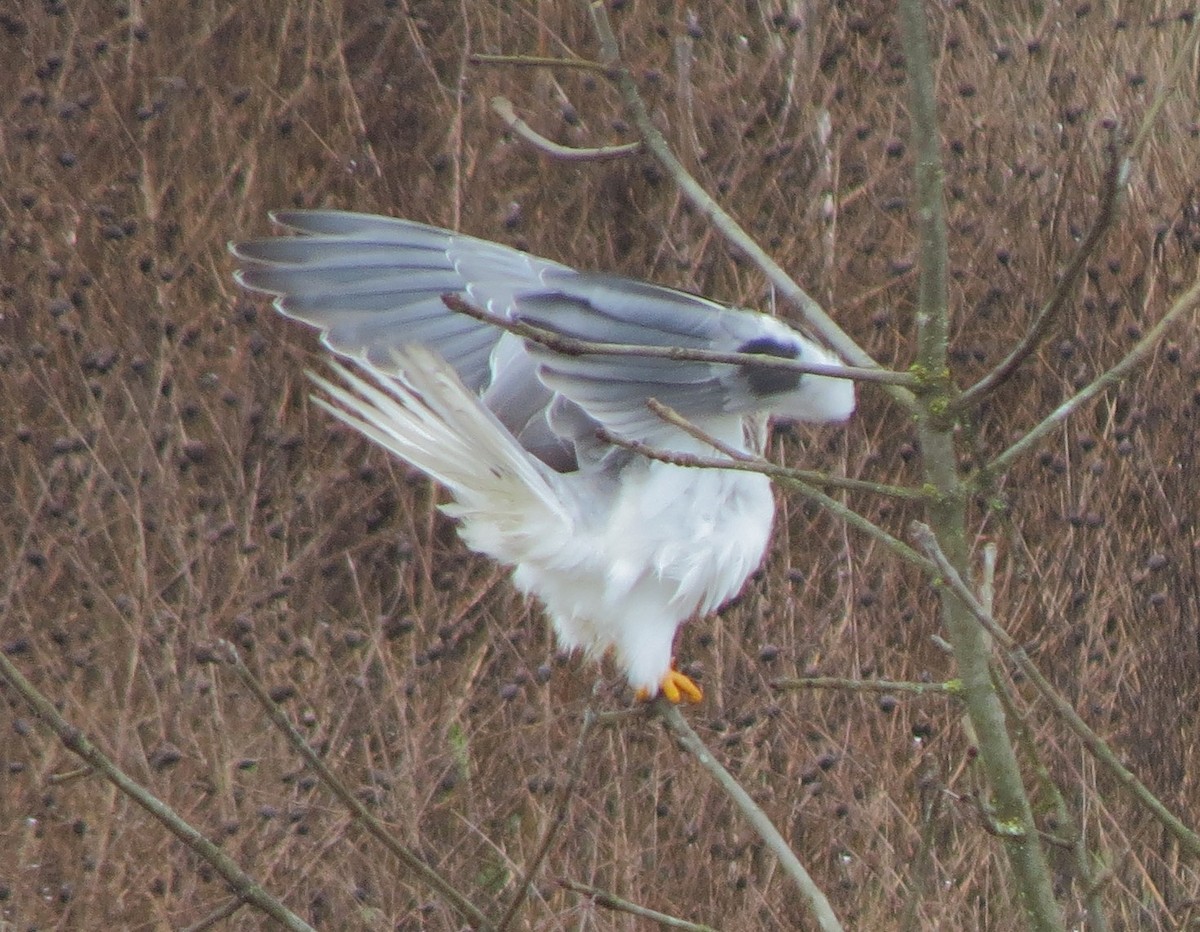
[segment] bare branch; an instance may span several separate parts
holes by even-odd
[[[825,895],[813,880],[772,822],[741,785],[715,758],[684,718],[677,707],[661,699],[655,705],[660,719],[681,744],[713,778],[750,823],[806,898],[820,928],[826,932],[841,931],[842,927]]]
[[[504,121],[511,131],[546,155],[559,160],[580,162],[587,161],[598,161],[623,158],[640,151],[641,144],[637,142],[601,147],[575,147],[559,144],[538,133],[517,115],[511,102],[502,96],[492,97],[491,108]]]
[[[566,336],[525,322],[512,320],[489,312],[470,303],[457,294],[449,293],[442,296],[443,303],[452,310],[505,330],[566,355],[599,355],[693,361],[754,367],[852,380],[898,385],[916,385],[916,381],[911,374],[880,369],[805,363],[790,359],[762,354],[731,353],[689,348],[619,344],[588,341]]]
[[[249,903],[274,919],[285,928],[299,932],[315,932],[311,927],[265,890],[232,859],[210,840],[181,817],[173,810],[130,777],[59,713],[54,703],[45,696],[13,665],[4,652],[0,650],[0,676],[14,688],[55,733],[66,748],[89,764],[93,769],[157,820],[187,847],[210,865],[225,879],[238,899]]]
[[[906,693],[916,695],[940,695],[953,698],[960,694],[962,686],[961,682],[954,680],[938,683],[924,683],[908,681],[870,680],[859,680],[836,677],[800,677],[778,679],[771,682],[770,687],[781,690],[829,689],[852,692],[875,693]]]
[[[1187,37],[1181,44],[1168,70],[1160,83],[1156,94],[1130,147],[1129,157],[1134,160],[1139,156],[1149,136],[1151,130],[1169,94],[1181,87],[1182,70],[1193,62],[1196,49],[1200,41],[1200,17],[1194,15]]]
[[[381,821],[377,819],[328,767],[291,723],[263,686],[246,666],[231,642],[221,641],[227,661],[239,678],[259,703],[275,726],[321,781],[354,815],[368,832],[414,874],[443,897],[473,928],[487,930],[493,929],[491,921],[462,894],[417,855],[399,843]]]
[[[935,526],[948,563],[967,572],[969,557],[964,491],[953,424],[941,414],[954,400],[947,359],[950,324],[947,279],[948,250],[934,63],[924,0],[899,0],[898,16],[908,84],[911,145],[914,150],[914,178],[917,197],[914,215],[919,241],[920,278],[916,316],[919,371],[931,388],[918,399],[917,427],[926,482],[934,493],[926,509],[930,523]],[[969,720],[978,738],[979,755],[1006,833],[1004,845],[1017,897],[1029,926],[1039,932],[1062,932],[1063,922],[1045,853],[1037,835],[1033,812],[1003,710],[990,677],[991,645],[979,626],[955,599],[940,597],[942,621],[954,654]]]
[[[596,904],[605,908],[653,921],[669,928],[685,929],[689,932],[717,932],[712,927],[692,922],[638,905],[599,888],[567,879],[560,879],[558,884],[566,889],[583,894]]]
[[[816,502],[846,523],[881,542],[904,560],[928,572],[936,572],[936,566],[906,544],[889,534],[861,515],[792,474],[784,475],[773,465],[730,447],[709,435],[668,407],[651,398],[647,404],[657,415],[711,446],[730,459],[724,460],[658,450],[638,441],[630,441],[605,431],[601,434],[607,441],[652,459],[687,467],[731,469],[746,469],[767,474],[784,486]]]
[[[1186,314],[1200,306],[1200,278],[1177,299],[1161,320],[1150,329],[1120,361],[1058,407],[1017,441],[981,469],[984,477],[993,478],[1004,473],[1018,457],[1022,455],[1095,396],[1124,379],[1152,352],[1167,329]]]
[[[598,72],[607,74],[609,70],[604,64],[588,59],[578,59],[541,56],[473,53],[467,57],[470,63],[476,65],[491,65],[521,67],[537,67],[585,70]]]
[[[620,50],[604,3],[600,0],[581,0],[590,13],[601,48],[603,63],[610,68],[631,119],[641,135],[647,149],[658,161],[693,207],[713,225],[727,241],[743,253],[761,270],[784,299],[799,309],[808,323],[848,363],[863,369],[879,369],[879,365],[849,335],[845,333],[817,302],[763,250],[761,246],[724,210],[684,168],[653,121],[629,71],[621,61]],[[911,412],[915,407],[915,396],[905,383],[889,381],[891,397]]]
[[[1083,720],[1068,701],[1060,695],[1028,657],[1025,651],[980,603],[943,553],[931,529],[920,522],[913,522],[912,532],[915,539],[937,565],[948,588],[1005,650],[1010,658],[1095,758],[1115,775],[1190,854],[1200,857],[1200,836],[1186,826],[1164,806],[1134,774],[1122,765],[1113,751]]]
[[[865,492],[911,501],[923,501],[927,495],[921,490],[832,475],[813,470],[804,470],[780,466],[763,458],[743,454],[739,459],[724,459],[658,449],[640,441],[628,440],[602,427],[596,433],[600,439],[644,456],[681,467],[719,469],[760,473],[780,482],[800,482],[828,488]],[[708,438],[705,434],[701,439],[708,443]]]

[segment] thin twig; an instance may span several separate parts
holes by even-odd
[[[625,440],[606,431],[601,435],[614,444],[629,449],[649,458],[682,466],[693,466],[705,468],[736,468],[731,462],[755,463],[755,458],[723,443],[657,400],[649,398],[647,405],[661,418],[707,444],[731,459],[727,461],[711,459],[655,449],[644,443]],[[936,572],[936,566],[912,548],[848,507],[806,482],[792,476],[773,476],[782,487],[793,490],[817,503],[852,527],[879,541],[904,560],[928,572]]]
[[[65,747],[86,762],[119,790],[148,812],[186,846],[214,868],[227,882],[237,898],[254,906],[293,932],[314,932],[311,927],[270,894],[215,844],[181,817],[172,809],[131,778],[60,714],[54,704],[20,673],[4,653],[0,651],[0,674],[25,700],[54,732]]]
[[[782,678],[771,681],[771,688],[782,690],[831,689],[852,692],[889,693],[907,693],[917,695],[941,695],[954,698],[961,694],[962,684],[956,680],[933,683],[922,683],[910,681],[858,680],[836,677],[800,677],[796,678]]]
[[[1176,300],[1170,309],[1137,343],[1120,361],[1062,404],[1018,440],[983,467],[981,471],[985,478],[993,478],[1002,474],[1021,456],[1092,398],[1121,381],[1151,353],[1167,329],[1182,316],[1200,306],[1200,279],[1197,279],[1188,290]]]
[[[826,932],[841,931],[842,927],[824,893],[814,881],[768,816],[753,800],[744,788],[714,757],[703,742],[686,721],[676,706],[663,700],[657,700],[656,710],[661,720],[682,745],[713,778],[753,827],[807,900],[819,927]]]
[[[458,294],[448,293],[442,296],[442,301],[449,309],[497,327],[565,355],[573,356],[590,355],[643,358],[659,358],[680,361],[694,361],[743,366],[885,384],[917,385],[912,374],[876,368],[865,368],[837,365],[806,363],[787,358],[753,353],[731,353],[691,348],[607,343],[578,339],[519,320],[513,320],[494,314],[467,301]]]
[[[470,63],[476,65],[487,65],[529,67],[561,68],[593,71],[606,74],[610,69],[601,63],[589,59],[567,58],[548,56],[540,56],[473,53],[467,57]]]
[[[1200,857],[1200,837],[1174,816],[1134,774],[1122,765],[1113,751],[1083,720],[1068,701],[1060,695],[1028,657],[1025,651],[978,601],[942,552],[930,527],[919,522],[912,522],[913,536],[939,567],[944,583],[980,623],[1004,649],[1015,664],[1096,759],[1113,773],[1190,854]]]
[[[412,851],[399,843],[388,830],[341,781],[328,767],[291,723],[283,711],[244,663],[232,643],[221,641],[229,664],[291,746],[301,756],[323,784],[348,808],[372,836],[425,883],[440,894],[475,929],[490,930],[494,927],[486,915]]]
[[[224,904],[213,911],[196,923],[183,928],[179,932],[206,932],[221,923],[235,914],[245,905],[245,901],[237,897],[233,897]]]
[[[635,904],[611,893],[589,885],[566,879],[559,879],[558,884],[566,889],[583,894],[596,904],[603,907],[653,921],[670,928],[684,929],[690,932],[717,932],[712,927],[692,922]]]
[[[556,836],[566,821],[569,804],[579,780],[587,739],[597,719],[591,708],[585,710],[583,722],[574,752],[567,768],[568,779],[560,789],[552,818],[532,859],[527,865],[513,899],[496,928],[496,932],[505,932],[510,926],[527,897],[534,877],[544,861]]]
[[[601,428],[596,432],[599,439],[653,459],[688,468],[721,469],[761,473],[782,482],[791,481],[810,483],[815,486],[863,492],[912,501],[922,501],[928,496],[921,490],[832,475],[813,470],[802,470],[778,465],[758,456],[748,456],[743,459],[724,459],[655,449],[645,442],[628,440],[605,428]]]
[[[897,927],[902,932],[910,932],[918,927],[918,914],[922,898],[927,895],[930,886],[932,857],[935,841],[935,829],[945,795],[945,785],[939,773],[936,759],[931,755],[924,760],[915,784],[921,800],[921,825],[918,847],[912,860],[910,876],[914,879]]]
[[[989,373],[955,399],[951,408],[956,411],[966,411],[978,404],[1012,376],[1044,340],[1082,275],[1087,262],[1113,225],[1118,212],[1120,196],[1129,174],[1129,161],[1122,156],[1115,128],[1111,133],[1108,147],[1109,159],[1105,174],[1099,210],[1087,235],[1072,258],[1049,300],[1045,303],[1017,346]]]
[[[1137,158],[1149,137],[1150,132],[1171,91],[1179,87],[1183,69],[1191,63],[1197,45],[1200,41],[1200,17],[1194,16],[1188,35],[1180,46],[1171,64],[1159,85],[1157,92],[1130,147],[1129,157],[1133,160]]]
[[[559,160],[580,162],[609,160],[624,158],[636,153],[641,149],[641,144],[637,142],[598,147],[573,147],[554,142],[536,131],[517,115],[512,103],[501,95],[491,99],[491,108],[517,136],[546,155]]]

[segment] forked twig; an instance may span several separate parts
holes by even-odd
[[[1191,855],[1200,857],[1200,836],[1186,826],[1130,771],[1122,765],[1106,742],[1095,733],[1043,675],[1024,650],[980,603],[943,553],[931,529],[920,522],[912,522],[913,536],[938,566],[945,584],[982,626],[1004,649],[1015,664],[1098,761],[1112,772]]]

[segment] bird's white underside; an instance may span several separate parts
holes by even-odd
[[[673,641],[679,625],[692,616],[709,613],[734,596],[762,560],[769,537],[774,507],[768,478],[755,473],[681,467],[642,457],[626,466],[619,479],[582,473],[560,474],[548,470],[522,449],[443,361],[426,351],[414,347],[396,356],[400,377],[370,370],[373,382],[336,365],[346,387],[318,378],[319,384],[336,405],[317,398],[328,410],[394,454],[416,466],[447,487],[455,500],[442,509],[461,521],[460,534],[469,547],[515,569],[515,585],[543,602],[562,647],[596,656],[612,649],[631,685],[653,696],[671,666]],[[741,447],[742,420],[731,417],[720,439]],[[695,440],[692,452],[712,453]]]

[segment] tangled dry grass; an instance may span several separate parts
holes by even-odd
[[[616,680],[554,653],[542,623],[495,568],[465,553],[427,485],[313,408],[302,372],[315,361],[313,340],[233,287],[225,240],[265,230],[268,208],[315,204],[385,212],[457,227],[583,267],[610,269],[758,307],[771,303],[761,275],[732,255],[649,160],[552,164],[506,133],[486,105],[502,93],[544,134],[568,144],[628,141],[617,95],[595,73],[471,65],[471,52],[592,56],[595,46],[578,3],[267,0],[263,3],[113,4],[24,1],[0,17],[0,489],[0,638],[4,651],[86,733],[306,919],[326,929],[458,929],[460,920],[381,852],[315,781],[208,646],[228,638],[329,762],[411,847],[490,913],[508,900],[554,814],[585,709],[627,709]],[[687,629],[679,652],[707,689],[694,725],[783,830],[851,929],[1019,927],[1002,854],[972,804],[981,785],[959,710],[948,700],[772,689],[775,678],[802,673],[938,682],[954,669],[936,643],[935,603],[919,574],[809,505],[783,498],[771,559],[735,606]],[[915,277],[904,75],[890,4],[753,2],[701,5],[635,0],[613,5],[628,60],[682,159],[879,361],[901,369],[911,363]],[[975,544],[998,543],[997,613],[1055,682],[1170,808],[1195,824],[1200,591],[1196,543],[1200,352],[1189,320],[1138,375],[1090,406],[1005,479],[1003,513],[975,505]],[[1189,23],[1182,5],[1109,3],[935,5],[951,241],[954,375],[964,385],[985,373],[1021,334],[1096,211],[1109,133],[1136,127]],[[563,878],[722,929],[804,928],[806,908],[723,796],[647,715],[635,711],[589,735],[577,786],[520,924],[539,929],[645,927],[556,882]],[[220,880],[123,796],[84,771],[9,689],[0,686],[0,926],[30,928],[176,928],[198,922],[229,899]],[[982,462],[1127,350],[1195,274],[1200,238],[1195,70],[1169,102],[1129,186],[1126,208],[1044,350],[985,407],[966,448]],[[1165,833],[1035,703],[1033,736],[1104,859],[1104,898],[1117,928],[1176,929],[1194,921],[1200,876]],[[891,483],[919,482],[915,435],[879,392],[868,389],[848,430],[787,433],[773,449],[778,460]],[[901,537],[916,508],[854,493],[851,505]],[[1060,895],[1073,922],[1083,894],[1064,855],[1055,862]],[[244,909],[225,924],[254,929],[267,921]]]

